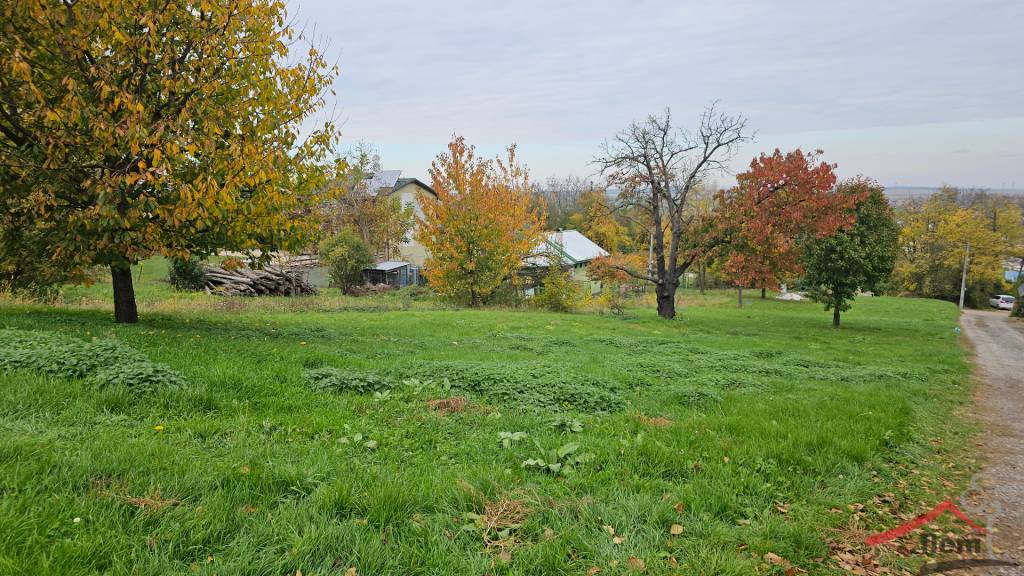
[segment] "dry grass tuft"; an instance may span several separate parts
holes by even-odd
[[[671,425],[673,421],[663,416],[651,417],[641,414],[637,414],[637,418],[643,423],[649,426],[657,428],[663,428]]]
[[[431,400],[427,402],[428,406],[440,414],[445,415],[453,413],[460,413],[465,411],[468,405],[466,397],[461,396]]]

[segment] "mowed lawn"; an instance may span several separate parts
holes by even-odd
[[[970,398],[967,364],[954,331],[958,311],[947,302],[863,297],[836,331],[818,304],[753,300],[741,311],[732,302],[682,309],[679,321],[661,321],[649,310],[631,310],[624,316],[484,310],[306,311],[214,311],[215,305],[166,313],[143,310],[139,325],[115,326],[106,311],[38,306],[0,306],[3,334],[55,333],[65,347],[112,338],[183,375],[186,384],[147,391],[25,369],[0,371],[0,574],[398,574],[781,574],[785,567],[764,559],[769,552],[813,574],[843,573],[830,562],[829,542],[850,540],[851,507],[890,492],[912,509],[945,496],[935,488],[962,482],[964,465],[950,465],[966,432],[956,410]],[[868,528],[890,528],[896,521],[881,511],[855,518]],[[522,466],[527,460],[559,461],[561,469]]]

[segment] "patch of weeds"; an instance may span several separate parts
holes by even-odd
[[[583,422],[578,419],[563,415],[557,417],[551,422],[551,427],[563,433],[578,433],[583,431],[584,427]]]
[[[151,362],[146,356],[120,341],[109,339],[88,342],[75,338],[49,333],[10,329],[0,330],[0,371],[26,370],[66,378],[80,378],[100,387],[121,387],[136,392],[147,392],[184,386],[187,382],[182,375],[165,364]]]
[[[537,457],[526,460],[521,464],[524,469],[536,470],[556,475],[568,475],[574,473],[578,466],[592,460],[593,455],[588,453],[580,453],[580,445],[576,443],[570,443],[551,450],[545,450],[540,444],[535,442],[538,449],[542,450],[542,454]]]
[[[668,381],[674,381],[684,379],[692,374],[692,367],[688,363],[677,358],[670,358],[666,359],[651,355],[631,357],[617,367],[625,374],[628,381],[634,385],[644,385]]]
[[[717,392],[699,388],[690,388],[688,387],[675,389],[668,393],[668,401],[678,405],[695,407],[722,402],[722,398]]]
[[[622,387],[618,382],[602,380],[564,368],[533,363],[451,361],[447,362],[430,362],[396,369],[405,377],[433,377],[446,379],[454,390],[476,394],[487,400],[508,405],[555,410],[574,409],[582,412],[599,413],[613,412],[623,409],[626,403],[616,389]]]
[[[87,379],[101,386],[121,386],[137,392],[151,392],[170,387],[182,387],[186,386],[186,380],[177,372],[165,365],[145,360],[133,363],[116,364],[99,369]]]
[[[502,447],[506,449],[510,448],[515,443],[522,440],[525,440],[529,436],[524,432],[503,432],[499,432],[499,441]]]
[[[757,379],[738,373],[704,373],[687,379],[687,381],[702,387],[712,388],[726,390],[759,389],[764,387],[763,383]]]
[[[327,390],[337,392],[353,392],[360,393],[385,392],[392,388],[392,381],[371,373],[341,369],[332,367],[325,367],[305,370],[305,377],[310,386],[317,390]]]
[[[360,432],[356,432],[350,436],[342,436],[337,439],[337,442],[342,445],[350,445],[361,446],[369,450],[375,450],[379,445],[378,441],[372,439]]]

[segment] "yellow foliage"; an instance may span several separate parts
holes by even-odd
[[[122,267],[155,254],[208,253],[218,249],[270,251],[301,248],[318,227],[307,215],[320,202],[325,183],[334,176],[331,151],[338,134],[330,122],[300,136],[303,121],[321,108],[336,71],[315,48],[296,62],[281,39],[291,37],[283,0],[247,0],[159,3],[137,0],[99,0],[69,3],[11,0],[0,5],[0,90],[9,114],[0,119],[0,235],[28,244],[35,255],[48,255],[71,276],[96,264]],[[0,247],[0,272],[11,256]]]
[[[505,159],[483,160],[476,157],[475,151],[460,135],[448,144],[448,152],[437,156],[430,170],[432,185],[438,198],[424,198],[423,215],[416,237],[431,252],[424,270],[432,286],[440,293],[475,306],[481,304],[507,279],[513,276],[543,237],[543,207],[534,202],[531,196],[527,169],[518,164],[514,145],[509,147]]]
[[[955,191],[936,194],[923,203],[912,203],[901,207],[896,216],[900,224],[900,254],[893,274],[904,290],[918,295],[938,297],[952,297],[959,288],[960,272],[969,246],[968,282],[983,281],[998,281],[1002,276],[1002,259],[1014,251],[1013,239],[1017,233],[1012,221],[1020,225],[1020,211],[1012,205],[994,219],[984,213],[981,206],[965,207],[957,205]]]

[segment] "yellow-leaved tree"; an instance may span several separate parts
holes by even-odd
[[[422,208],[425,216],[418,222],[417,239],[431,252],[424,269],[430,284],[443,295],[476,306],[484,303],[504,281],[513,277],[543,238],[544,208],[532,199],[527,170],[517,162],[515,145],[508,147],[506,159],[485,160],[476,156],[474,147],[467,145],[463,137],[455,136],[448,146],[448,153],[438,154],[430,170],[432,185],[438,196],[425,198]]]
[[[321,108],[336,71],[316,48],[300,49],[304,39],[288,25],[284,0],[182,0],[158,3],[149,0],[9,0],[0,7],[0,252],[0,289],[28,283],[84,280],[86,270],[99,264],[112,270],[116,322],[135,322],[137,315],[130,265],[158,253],[170,256],[207,255],[220,248],[261,253],[304,246],[317,225],[306,218],[335,169],[332,151],[338,135],[330,120],[313,127],[308,120]]]
[[[903,203],[896,212],[901,228],[899,238],[900,248],[893,278],[901,290],[916,296],[939,298],[956,301],[959,297],[964,261],[967,254],[967,305],[984,305],[988,296],[1001,289],[1003,273],[1002,258],[1013,253],[1014,230],[1008,225],[1020,217],[1020,211],[1010,204],[995,220],[978,206],[966,207],[959,201],[961,194],[956,189],[945,189],[923,201]],[[1004,220],[1004,214],[1008,226],[1000,227]]]

